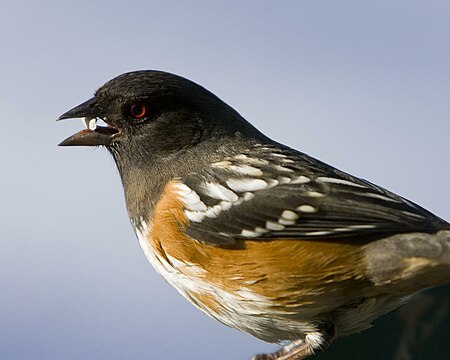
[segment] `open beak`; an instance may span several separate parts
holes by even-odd
[[[59,146],[96,146],[103,145],[107,146],[111,144],[112,140],[120,134],[119,130],[111,126],[97,126],[96,122],[98,118],[102,118],[97,105],[95,97],[87,101],[62,114],[57,121],[72,118],[83,118],[83,123],[86,128],[69,137],[60,143]]]

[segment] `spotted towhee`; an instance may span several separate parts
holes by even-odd
[[[212,93],[187,79],[161,71],[137,71],[118,76],[101,87],[93,98],[63,114],[60,119],[83,118],[86,128],[63,141],[61,146],[105,146],[115,159],[123,184],[129,217],[145,254],[156,270],[188,300],[208,315],[227,325],[269,342],[289,341],[287,345],[272,354],[255,355],[254,359],[302,359],[327,348],[334,339],[367,329],[373,320],[394,309],[420,290],[450,282],[450,224],[417,205],[365,180],[357,178],[268,138]],[[97,119],[103,120],[108,126],[96,126]]]

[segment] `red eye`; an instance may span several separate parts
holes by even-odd
[[[149,111],[148,107],[145,103],[139,102],[135,102],[137,103],[132,104],[129,110],[129,115],[134,119],[141,119],[147,116]]]

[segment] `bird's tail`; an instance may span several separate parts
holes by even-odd
[[[368,244],[365,249],[368,261],[368,271],[370,275],[370,280],[377,285],[392,287],[392,291],[402,294],[409,294],[427,288],[450,283],[450,231],[445,230],[434,233],[415,233],[399,234]]]

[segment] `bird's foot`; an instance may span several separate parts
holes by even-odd
[[[335,334],[334,325],[330,325],[326,326],[323,326],[320,331],[308,333],[304,338],[296,340],[281,348],[277,351],[273,353],[255,355],[251,360],[301,360],[313,355],[317,352],[324,351],[331,343]]]
[[[297,360],[304,359],[309,356],[314,354],[314,351],[308,343],[303,338],[298,340],[294,341],[287,345],[281,348],[277,351],[272,353],[255,355],[251,360]]]

